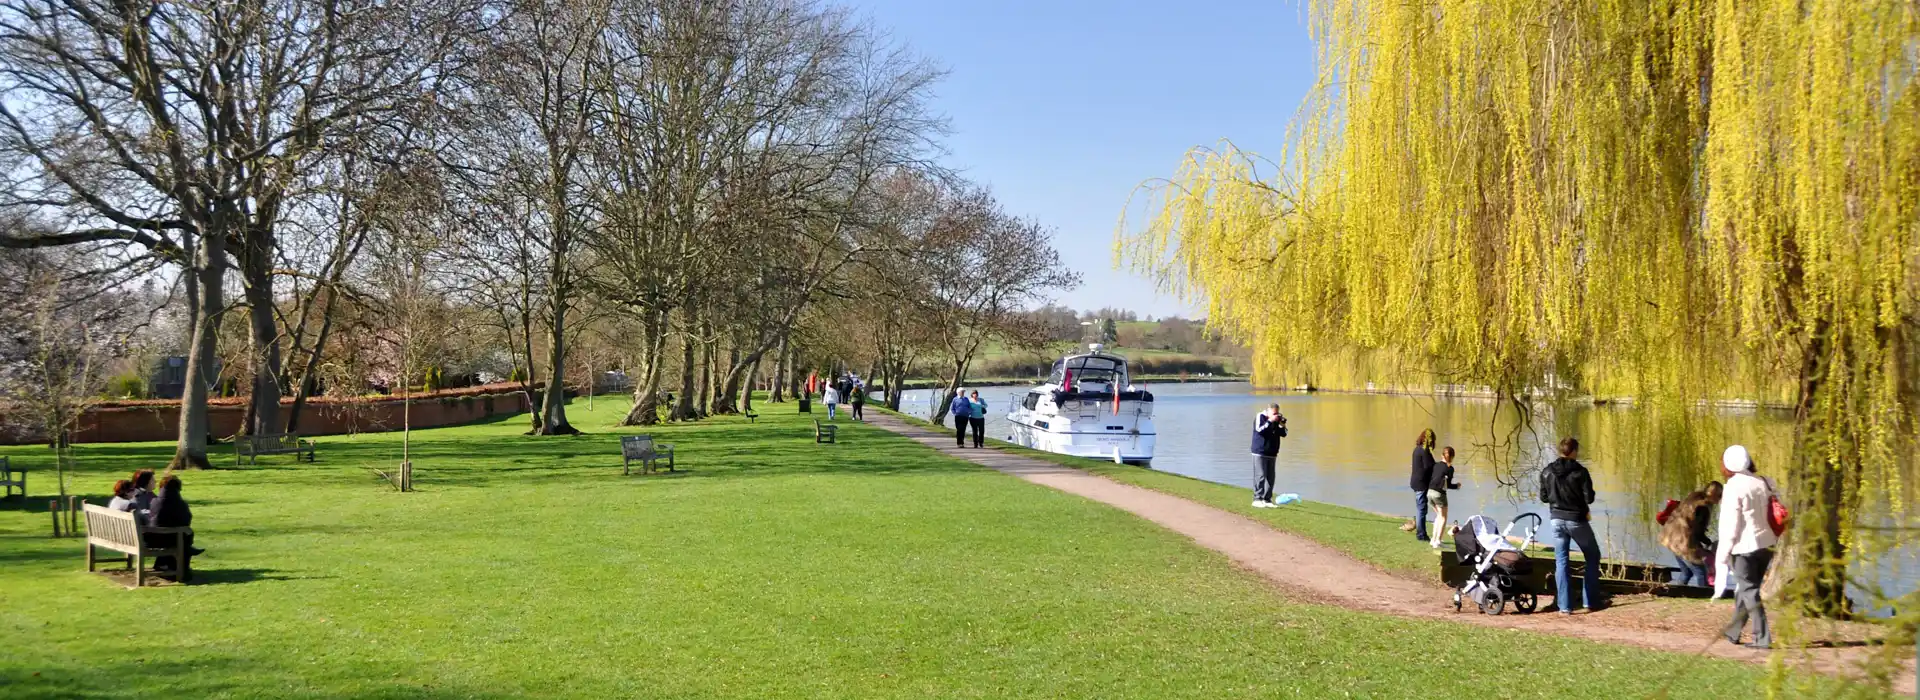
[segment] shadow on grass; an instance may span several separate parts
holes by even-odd
[[[86,656],[25,657],[10,663],[0,659],[0,686],[9,699],[187,697],[259,697],[289,693],[339,697],[382,698],[507,698],[515,696],[479,687],[446,684],[434,671],[395,666],[392,660],[375,668],[350,668],[344,673],[304,675],[289,668],[281,659],[249,657],[201,648],[167,649],[128,644],[102,645]],[[431,677],[431,683],[421,683],[408,677]]]
[[[273,569],[237,568],[201,568],[197,563],[193,571],[193,578],[188,584],[193,586],[241,584],[264,581],[314,580],[335,578],[327,575],[289,575]]]

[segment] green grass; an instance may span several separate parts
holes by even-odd
[[[839,445],[813,445],[807,418],[786,405],[764,405],[757,426],[736,418],[650,430],[678,448],[683,474],[622,477],[613,420],[624,407],[602,400],[591,413],[576,401],[572,418],[593,435],[559,438],[522,437],[523,418],[414,433],[417,493],[395,494],[367,470],[398,459],[397,434],[321,438],[317,465],[272,456],[257,467],[184,474],[204,555],[196,584],[129,591],[82,570],[79,540],[48,538],[45,499],[52,485],[44,448],[0,448],[34,473],[35,499],[0,504],[0,694],[9,697],[1025,697],[1499,697],[1644,696],[1670,682],[1675,696],[1739,696],[1757,689],[1763,668],[1515,632],[1401,619],[1288,601],[1263,581],[1177,535],[1111,508],[966,464],[870,426],[843,423]],[[76,484],[98,501],[114,477],[164,460],[166,444],[82,445]]]

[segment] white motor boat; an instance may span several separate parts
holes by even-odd
[[[1007,419],[1010,425],[1010,443],[1058,454],[1143,464],[1152,460],[1156,437],[1152,421],[1153,395],[1130,384],[1126,358],[1103,351],[1101,344],[1090,344],[1088,353],[1068,355],[1056,363],[1047,382],[1013,397]]]

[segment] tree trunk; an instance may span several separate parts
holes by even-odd
[[[741,411],[750,413],[753,409],[753,393],[760,374],[761,356],[756,356],[747,372],[744,390],[740,393],[739,404]]]
[[[251,419],[240,427],[240,432],[248,434],[271,434],[279,431],[281,426],[280,401],[283,394],[279,380],[282,361],[272,284],[272,261],[273,237],[270,231],[255,231],[242,254],[243,293],[249,305],[249,328],[252,351],[251,361],[253,378],[248,412]]]
[[[326,301],[326,307],[321,316],[321,325],[316,334],[312,352],[308,354],[302,372],[299,386],[288,412],[285,431],[290,434],[297,433],[299,417],[303,412],[308,399],[319,388],[315,374],[322,358],[334,319],[336,306],[333,302],[333,294],[329,290]]]
[[[669,419],[679,421],[695,420],[697,418],[694,406],[694,397],[696,389],[696,359],[695,345],[697,341],[693,336],[691,324],[689,324],[688,332],[683,334],[681,344],[682,356],[680,366],[681,373],[680,382],[680,394],[675,406],[670,414]]]
[[[633,405],[621,425],[653,425],[658,423],[659,383],[664,356],[665,338],[663,314],[649,312],[645,322],[647,338],[643,351],[641,379],[635,384]]]
[[[1830,414],[1835,410],[1827,405],[1840,399],[1822,396],[1831,386],[1827,378],[1833,367],[1829,322],[1816,321],[1803,357],[1795,411],[1795,447],[1786,480],[1788,492],[1782,496],[1793,503],[1794,520],[1762,592],[1771,596],[1796,583],[1804,583],[1804,596],[1800,601],[1810,615],[1843,619],[1851,616],[1851,603],[1845,592],[1847,547],[1842,534],[1845,512],[1845,465],[1830,463],[1827,454],[1858,454],[1852,449],[1831,450],[1833,441],[1848,441],[1844,426]]]
[[[781,403],[786,399],[785,384],[791,359],[789,348],[789,333],[783,333],[780,338],[774,364],[774,371],[770,389],[769,402],[774,403]]]
[[[196,236],[199,246],[193,257],[191,274],[187,276],[191,331],[177,438],[176,453],[170,464],[169,469],[206,468],[211,466],[207,456],[207,440],[209,433],[208,401],[209,385],[216,377],[211,365],[217,361],[217,328],[224,305],[223,289],[226,266],[224,234]]]
[[[935,408],[930,421],[937,424],[944,424],[952,399],[964,381],[968,367],[969,361],[960,361],[955,364],[954,370],[944,392],[934,398]]]
[[[567,307],[566,261],[564,245],[555,251],[550,274],[549,304],[551,316],[548,362],[549,377],[540,412],[540,426],[535,434],[548,435],[567,435],[580,433],[568,421],[565,413],[566,389],[564,381],[565,371],[564,318]]]
[[[906,362],[896,360],[891,369],[887,385],[887,394],[886,399],[889,410],[899,411],[903,398],[906,369]]]

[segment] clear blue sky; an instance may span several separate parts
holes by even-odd
[[[1067,262],[1083,273],[1084,285],[1058,300],[1077,309],[1117,306],[1156,316],[1191,312],[1188,306],[1156,292],[1148,281],[1114,269],[1111,243],[1128,196],[1145,180],[1172,175],[1188,149],[1226,139],[1263,153],[1276,152],[1314,74],[1303,4],[1288,0],[1205,0],[1182,2],[1019,0],[843,0],[949,71],[935,103],[953,122],[948,164],[991,188],[1011,212],[1036,219],[1056,230],[1056,243]]]

